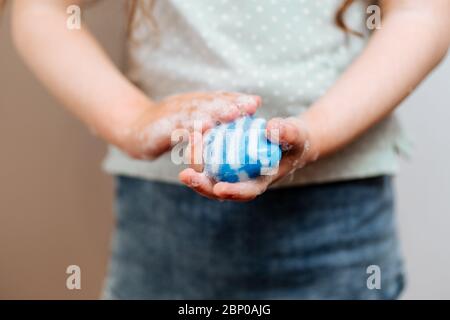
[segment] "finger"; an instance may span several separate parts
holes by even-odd
[[[275,183],[287,177],[292,175],[297,169],[302,167],[302,165],[297,161],[299,161],[297,156],[289,156],[287,153],[281,160],[276,174],[272,176],[272,180],[270,184]]]
[[[261,97],[254,95],[241,95],[236,98],[235,103],[241,112],[242,115],[253,115],[256,111],[261,105],[262,101]]]
[[[195,131],[190,133],[189,138],[189,142],[185,154],[185,163],[189,165],[193,169],[197,172],[203,172],[204,163],[203,162],[203,133]]]
[[[220,122],[230,122],[238,118],[242,115],[242,112],[240,108],[232,101],[225,101],[227,102],[217,106],[214,110],[213,115],[214,119]]]
[[[215,199],[218,198],[214,195],[213,188],[213,183],[210,178],[209,178],[203,173],[199,173],[192,169],[191,167],[180,172],[179,179],[182,183],[204,196],[211,199]]]
[[[285,119],[279,118],[274,118],[269,121],[266,128],[266,137],[274,143],[278,143],[283,147],[288,147],[288,149],[295,148],[299,149],[303,149],[304,145],[307,140],[307,132],[299,119],[295,118],[289,118]]]
[[[265,191],[269,185],[272,180],[268,177],[260,177],[253,180],[242,182],[234,183],[220,182],[214,185],[213,191],[216,197],[223,200],[244,201],[249,201],[254,199]]]
[[[213,111],[212,113],[213,117],[216,121],[225,122],[230,122],[242,116],[246,115],[250,115],[254,114],[262,102],[261,98],[258,96],[241,94],[237,93],[221,93],[216,97],[216,99],[211,102]]]
[[[250,95],[241,93],[233,92],[223,93],[223,96],[228,98],[227,99],[235,104],[241,112],[241,115],[251,115],[255,113],[257,109],[261,106],[262,102],[262,97],[255,95]]]

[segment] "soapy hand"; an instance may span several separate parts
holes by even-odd
[[[270,185],[291,174],[296,170],[317,159],[318,155],[316,147],[311,144],[310,134],[306,124],[299,118],[294,117],[285,119],[279,118],[275,118],[267,122],[266,131],[266,137],[274,143],[280,144],[284,152],[277,172],[272,175],[265,175],[248,181],[232,183],[224,182],[217,182],[206,175],[203,171],[203,166],[198,164],[194,165],[189,168],[182,171],[179,176],[180,181],[189,187],[206,197],[219,200],[246,201],[252,200],[261,194],[265,192]],[[198,147],[203,143],[201,135],[193,134],[190,140],[189,155],[192,159],[200,157],[194,153],[203,149]]]
[[[126,152],[133,158],[150,160],[158,157],[171,149],[171,136],[174,131],[178,129],[184,129],[192,131],[196,121],[201,124],[201,130],[203,132],[221,122],[229,122],[234,120],[243,115],[252,115],[261,104],[261,99],[257,96],[231,92],[195,92],[171,96],[154,105],[149,107],[127,128],[119,147]]]

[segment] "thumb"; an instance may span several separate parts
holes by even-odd
[[[275,118],[270,120],[267,125],[266,130],[266,135],[268,139],[274,143],[280,144],[284,151],[294,149],[303,149],[305,144],[307,141],[308,132],[304,123],[298,118],[294,117],[288,118]]]
[[[187,164],[197,172],[203,172],[203,133],[196,131],[190,133],[188,146],[187,146],[185,154],[185,160]]]

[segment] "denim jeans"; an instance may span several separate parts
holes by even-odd
[[[104,295],[108,299],[396,299],[404,286],[403,268],[396,233],[392,184],[391,177],[384,176],[368,179],[270,190],[251,202],[243,203],[213,201],[199,196],[187,187],[126,177],[117,177],[117,226],[113,240],[112,253]]]

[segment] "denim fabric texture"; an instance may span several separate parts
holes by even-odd
[[[342,182],[269,190],[254,201],[243,203],[213,201],[200,196],[188,188],[177,185],[119,176],[117,181],[117,224],[112,243],[112,254],[104,295],[105,299],[396,299],[404,287],[403,266],[396,233],[392,177],[386,176]],[[381,289],[369,289],[367,267],[374,265],[380,268]]]

